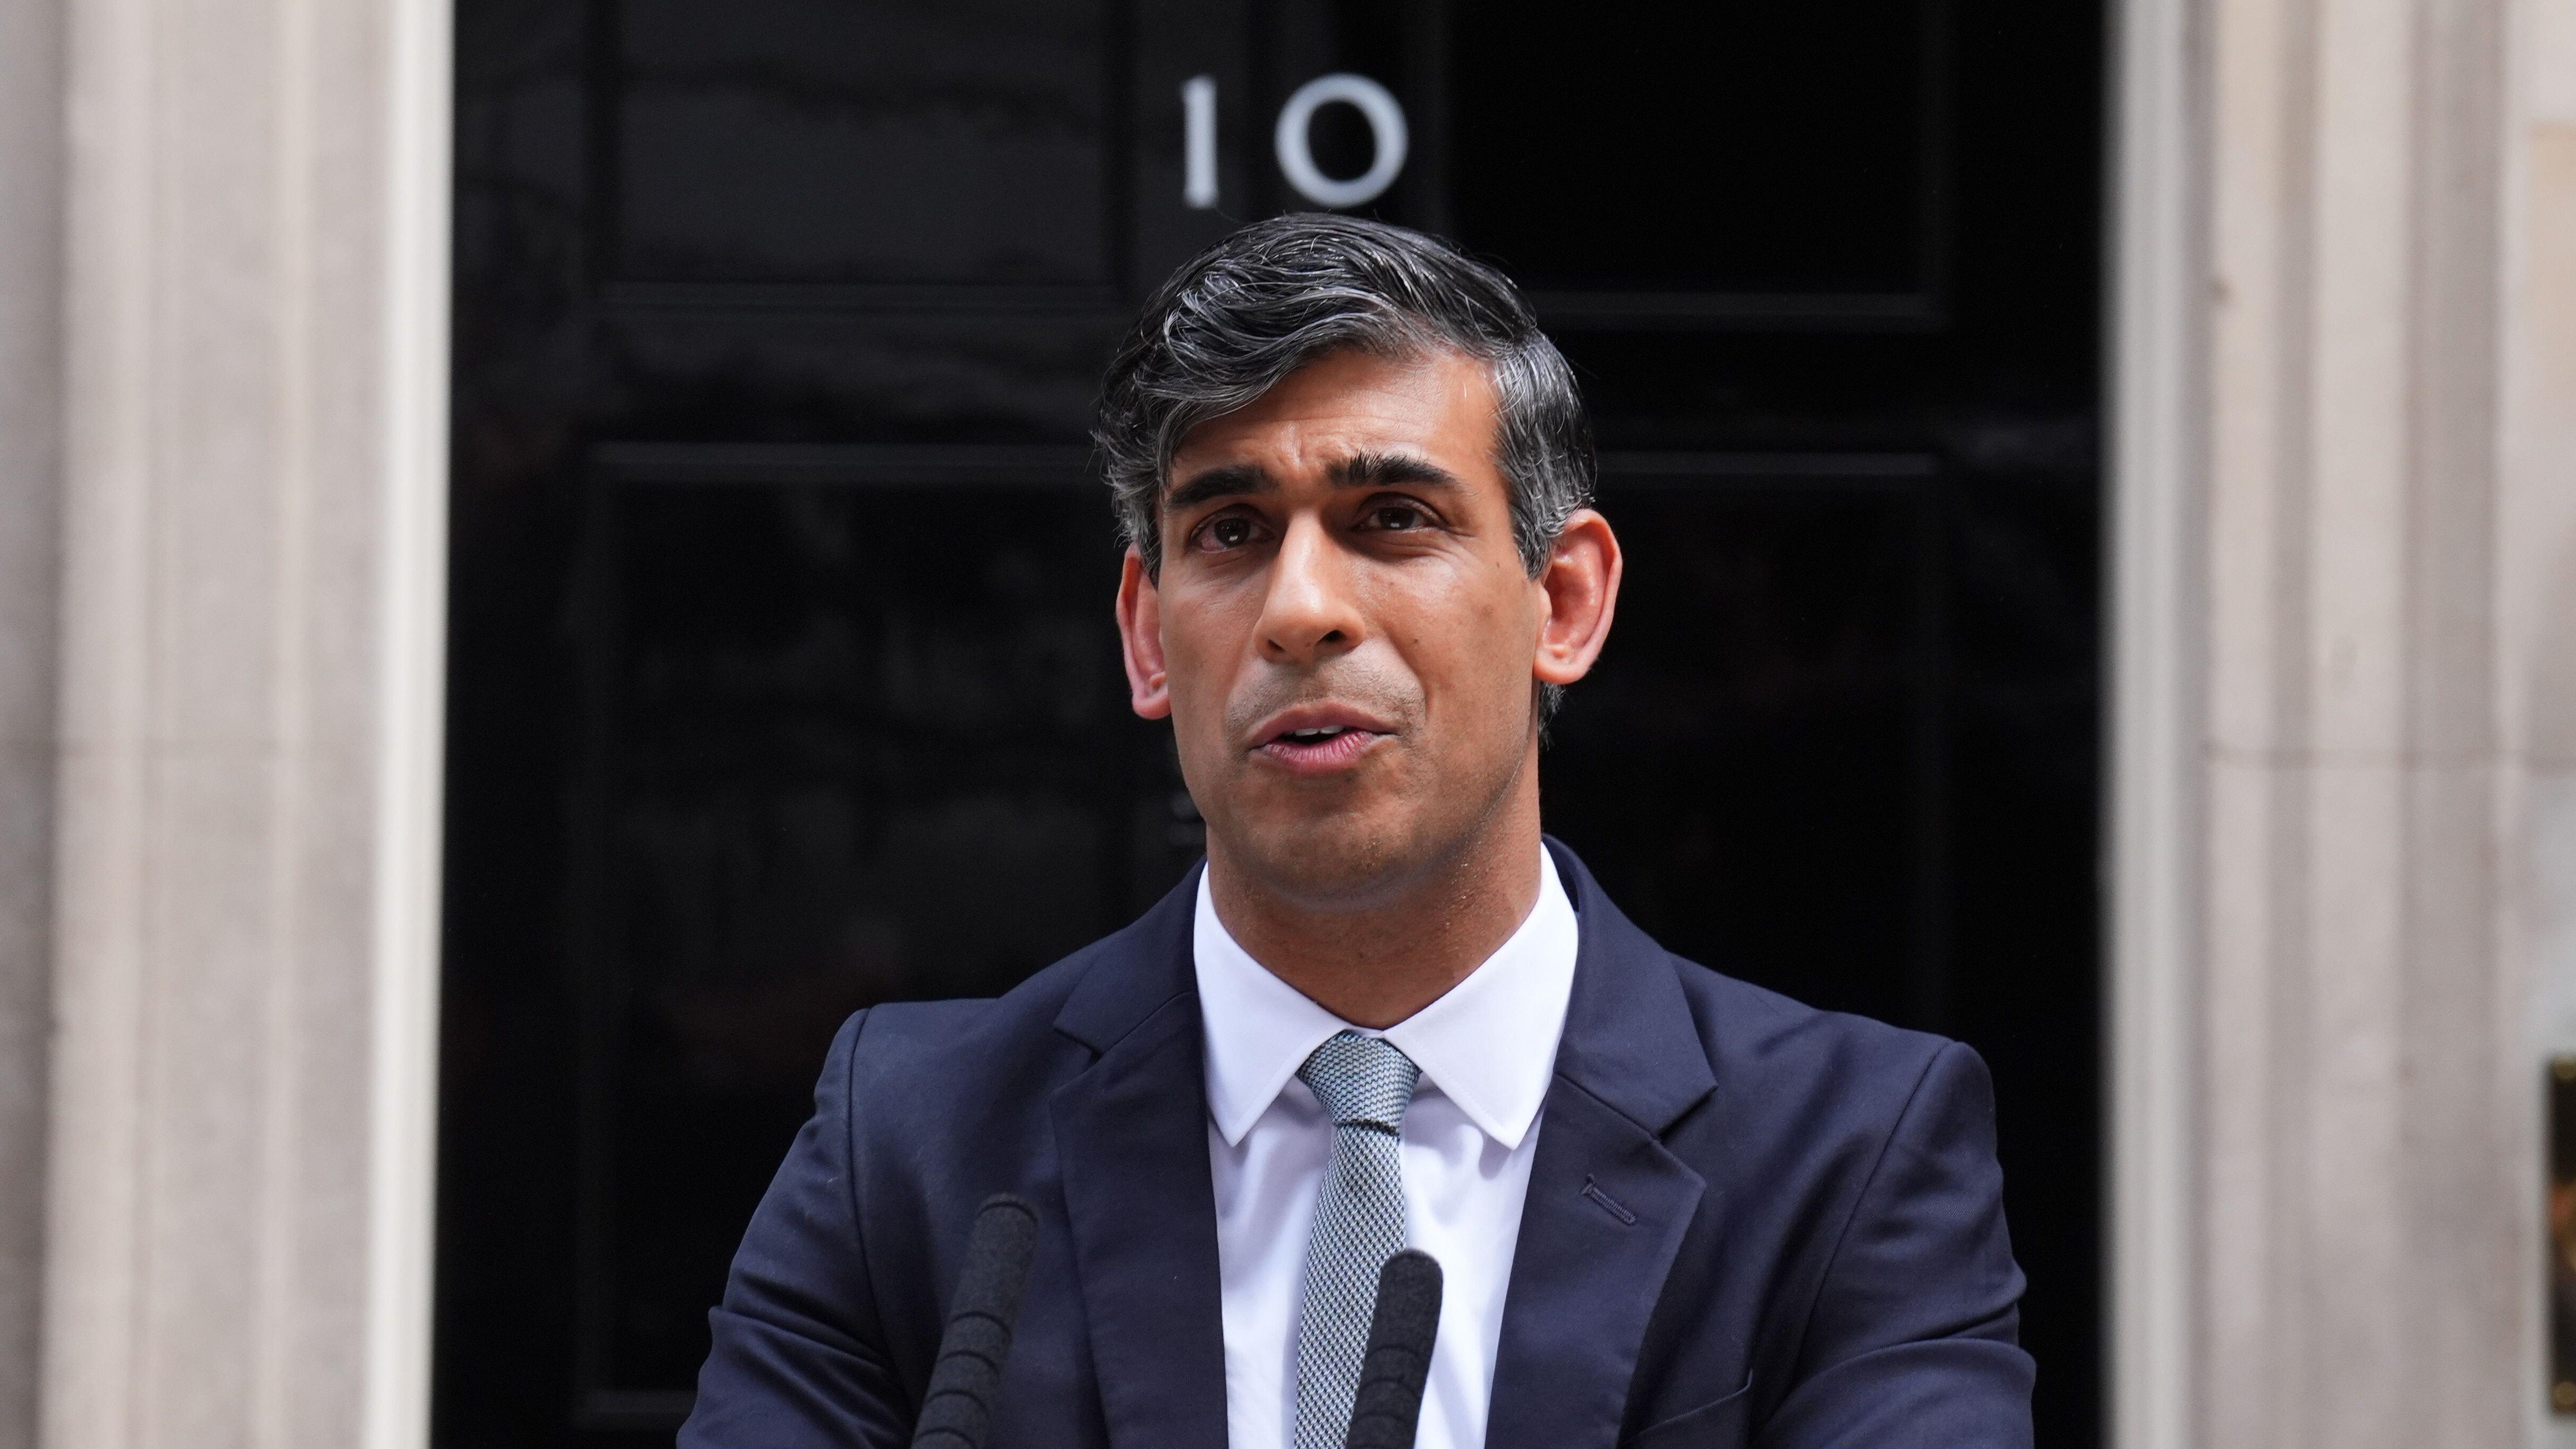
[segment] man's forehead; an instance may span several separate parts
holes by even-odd
[[[1438,465],[1443,458],[1488,454],[1497,424],[1495,395],[1482,365],[1446,351],[1398,359],[1354,352],[1336,352],[1302,366],[1249,405],[1194,425],[1181,439],[1165,481],[1168,488],[1203,470],[1240,464],[1319,472],[1335,478],[1368,471],[1372,458],[1413,455]]]

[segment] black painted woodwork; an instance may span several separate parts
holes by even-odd
[[[1358,70],[1403,100],[1411,157],[1373,213],[1454,234],[1522,279],[1584,381],[1604,445],[1603,503],[1630,555],[1612,647],[1560,716],[1542,768],[1547,817],[1641,924],[1679,951],[1817,1003],[1963,1036],[1993,1064],[2043,1443],[2098,1442],[2100,1223],[2098,208],[2101,14],[2050,0],[1817,0],[1811,4],[1184,3],[1180,0],[460,0],[458,38],[454,556],[435,1441],[445,1449],[668,1443],[735,1237],[798,1122],[831,1029],[868,1001],[992,992],[1127,919],[1184,871],[1200,840],[1163,728],[1127,714],[1109,611],[1117,549],[1082,434],[1100,366],[1145,286],[1239,221],[1299,205],[1271,157],[1271,117],[1304,79]],[[1218,80],[1220,207],[1182,205],[1181,81]],[[1366,170],[1369,132],[1346,107],[1325,108],[1310,139],[1330,175]]]

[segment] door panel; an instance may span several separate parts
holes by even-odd
[[[2097,382],[2099,14],[2045,0],[1825,0],[1810,6],[927,0],[463,0],[459,7],[455,500],[436,1443],[447,1446],[667,1444],[739,1229],[805,1111],[823,1046],[845,1013],[872,1001],[994,992],[1136,913],[1186,870],[1202,840],[1164,729],[1128,714],[1110,612],[1118,549],[1083,435],[1100,368],[1145,287],[1244,219],[1306,205],[1275,154],[1280,108],[1319,75],[1359,73],[1403,108],[1405,165],[1364,211],[1455,235],[1527,284],[1583,382],[1605,448],[1601,501],[1630,554],[1612,646],[1557,719],[1542,767],[1546,815],[1636,919],[1681,953],[1813,1002],[1964,1037],[1992,1062],[2044,1443],[2098,1439]],[[1380,133],[1335,103],[1296,138],[1329,179],[1366,173]],[[1194,207],[1187,81],[1212,85],[1204,157],[1216,204]]]
[[[815,1067],[840,1020],[867,1003],[904,997],[995,994],[1152,900],[1188,858],[1129,818],[1139,803],[1169,802],[1155,735],[1129,714],[1113,639],[1098,629],[1099,579],[1118,562],[1088,491],[1060,482],[868,480],[860,469],[804,483],[705,481],[688,450],[624,450],[594,482],[580,607],[588,681],[577,769],[576,858],[594,867],[570,897],[583,1060],[577,1359],[587,1409],[620,1420],[679,1412],[706,1346],[704,1310],[780,1149],[809,1110]],[[888,544],[944,537],[968,519],[972,543],[916,550]]]
[[[1713,317],[1927,317],[1937,305],[1948,155],[1938,4],[1930,0],[1834,0],[1802,6],[1611,4],[1588,8],[1574,25],[1560,6],[1521,1],[1459,7],[1453,20],[1452,223],[1461,235],[1512,260],[1515,276],[1556,314],[1656,326],[1703,324]]]
[[[973,3],[857,5],[830,0],[739,0],[717,15],[687,0],[627,0],[610,8],[600,45],[614,56],[597,112],[614,134],[605,141],[610,202],[599,215],[609,277],[618,282],[840,283],[876,288],[998,286],[1108,289],[1117,279],[1115,80],[1104,4]]]
[[[1620,529],[1628,566],[1612,648],[1564,711],[1542,765],[1547,825],[1579,848],[1630,916],[1661,941],[1723,971],[1820,1003],[1893,1021],[1939,1020],[1945,992],[1943,723],[1938,472],[1930,458],[1906,454],[1787,459],[1661,455],[1652,464],[1614,453],[1601,504]]]

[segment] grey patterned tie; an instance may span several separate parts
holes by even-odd
[[[1320,1192],[1306,1261],[1298,1346],[1294,1449],[1342,1449],[1367,1347],[1380,1270],[1407,1242],[1400,1161],[1401,1124],[1420,1075],[1417,1066],[1392,1043],[1345,1030],[1318,1046],[1298,1072],[1336,1124],[1331,1162]]]

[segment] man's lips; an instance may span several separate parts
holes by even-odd
[[[1374,718],[1345,708],[1327,706],[1294,708],[1266,722],[1257,732],[1254,753],[1300,773],[1333,771],[1350,766],[1393,731]]]
[[[1298,773],[1326,773],[1350,767],[1386,736],[1380,733],[1353,728],[1338,728],[1330,730],[1282,734],[1263,744],[1255,753]]]

